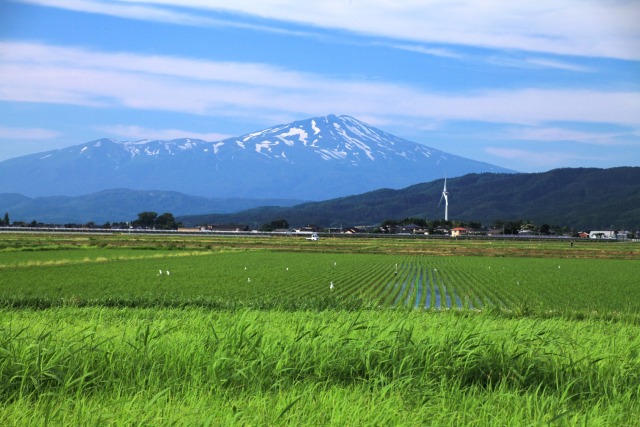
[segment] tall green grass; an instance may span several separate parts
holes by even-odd
[[[0,320],[0,423],[7,425],[74,424],[141,424],[216,425],[232,423],[258,425],[298,424],[313,425],[455,425],[477,423],[492,425],[536,424],[561,421],[568,425],[632,425],[640,416],[640,339],[635,326],[596,321],[573,322],[561,319],[508,319],[467,312],[419,312],[414,310],[324,311],[211,311],[200,309],[141,309],[59,308],[51,310],[1,310]]]

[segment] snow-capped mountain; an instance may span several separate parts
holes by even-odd
[[[22,193],[32,197],[58,195],[79,195],[115,188],[172,190],[188,194],[210,197],[292,198],[304,200],[321,200],[360,193],[381,188],[398,188],[447,176],[453,177],[475,172],[514,172],[496,166],[456,156],[394,136],[348,116],[330,115],[277,126],[257,132],[214,142],[191,139],[164,141],[121,141],[102,139],[57,150],[10,159],[0,163],[0,192]]]

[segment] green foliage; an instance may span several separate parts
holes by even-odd
[[[273,231],[280,229],[288,229],[289,227],[289,223],[284,219],[277,219],[279,220],[274,220],[269,223],[264,224],[260,227],[260,231],[264,231],[268,232]]]
[[[142,212],[138,214],[138,219],[132,222],[132,226],[135,228],[141,228],[165,230],[173,230],[177,229],[179,225],[172,214],[167,212],[159,216],[156,212]]]

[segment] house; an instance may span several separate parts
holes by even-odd
[[[240,224],[223,224],[219,225],[208,225],[201,227],[201,231],[224,232],[235,232],[250,231],[250,227],[248,225]]]
[[[464,227],[455,227],[451,229],[451,235],[452,237],[456,237],[470,234],[470,230]]]
[[[313,224],[302,227],[296,228],[293,230],[295,233],[302,234],[307,234],[316,233],[320,231],[321,231],[319,227],[314,224]]]
[[[503,235],[504,233],[504,228],[498,228],[492,227],[494,228],[489,228],[486,232],[487,235],[490,236],[494,236]]]
[[[198,233],[206,230],[204,230],[199,227],[180,227],[176,230],[180,233]]]
[[[449,227],[445,226],[438,226],[433,230],[433,234],[438,235],[448,235],[450,234],[450,230]]]
[[[626,241],[631,236],[629,235],[633,234],[628,231],[618,231],[616,236],[618,240]]]
[[[427,230],[420,226],[412,223],[413,224],[409,224],[402,226],[402,233],[420,234],[424,234]]]
[[[394,234],[398,234],[402,230],[401,226],[392,224],[388,224],[380,227],[380,229],[379,229],[381,233]]]
[[[589,234],[589,238],[592,239],[616,239],[616,233],[617,232],[608,230],[609,231],[591,231]]]

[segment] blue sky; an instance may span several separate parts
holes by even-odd
[[[640,1],[634,0],[539,0],[535,2],[492,0],[366,0],[334,0],[312,1],[286,0],[182,0],[110,1],[88,0],[0,1],[0,160],[77,144],[104,137],[128,140],[191,137],[214,141],[297,120],[330,114],[347,114],[393,134],[446,152],[526,172],[544,171],[560,167],[595,167],[640,166]]]

